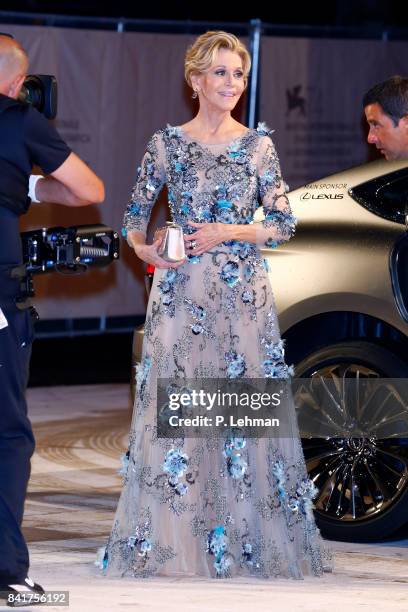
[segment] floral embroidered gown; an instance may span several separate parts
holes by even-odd
[[[208,577],[257,576],[263,578],[317,576],[331,569],[331,554],[325,547],[314,521],[312,500],[317,491],[307,475],[293,404],[288,409],[292,432],[291,438],[158,438],[156,423],[156,378],[190,378],[289,377],[273,297],[260,247],[266,244],[273,247],[291,238],[295,226],[275,150],[265,123],[227,144],[201,144],[190,139],[179,127],[169,127],[154,134],[149,143],[125,214],[124,235],[130,230],[146,231],[151,209],[164,183],[167,187],[172,219],[183,226],[184,234],[195,231],[187,222],[253,223],[254,212],[262,203],[265,219],[257,224],[257,243],[226,241],[198,257],[189,254],[187,262],[177,269],[156,270],[147,310],[142,360],[137,372],[137,385],[129,449],[123,467],[124,485],[107,548],[100,551],[100,563],[107,575],[135,577],[193,575]]]

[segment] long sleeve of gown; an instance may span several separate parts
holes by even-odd
[[[165,152],[162,137],[160,132],[156,132],[148,142],[145,153],[142,160],[141,165],[138,169],[136,182],[132,190],[130,201],[127,206],[125,212],[122,232],[125,238],[129,231],[137,230],[146,235],[147,228],[151,213],[152,208],[161,190],[165,181]]]
[[[296,219],[292,213],[289,201],[286,195],[286,186],[281,174],[279,160],[273,143],[269,135],[264,135],[261,139],[258,151],[257,166],[257,174],[259,198],[263,207],[264,219],[257,223],[257,244],[273,248],[284,242],[288,241],[295,233]]]

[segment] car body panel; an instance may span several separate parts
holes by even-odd
[[[277,249],[263,249],[263,253],[268,262],[270,270],[269,275],[275,299],[282,334],[298,323],[325,312],[345,311],[362,313],[383,320],[408,336],[408,325],[396,309],[390,274],[390,256],[395,243],[405,232],[405,226],[389,221],[369,211],[351,197],[349,190],[362,182],[408,166],[408,162],[390,162],[380,160],[324,178],[287,194],[293,211],[298,220],[297,231],[294,238]],[[255,220],[259,221],[262,217],[262,209],[258,209]]]

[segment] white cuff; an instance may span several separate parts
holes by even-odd
[[[38,203],[41,201],[36,198],[36,192],[35,188],[38,181],[39,180],[45,178],[41,175],[30,175],[29,180],[29,188],[28,195],[31,200],[32,203]]]

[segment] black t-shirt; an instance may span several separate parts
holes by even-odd
[[[33,165],[39,166],[45,174],[49,174],[58,169],[70,154],[71,150],[61,138],[52,124],[30,105],[22,103],[6,96],[0,94],[0,265],[8,264],[13,265],[21,263],[21,246],[20,242],[18,217],[28,211],[30,203],[28,196],[28,182]]]

